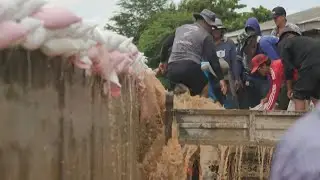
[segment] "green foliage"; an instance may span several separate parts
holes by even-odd
[[[136,41],[143,30],[144,22],[148,19],[154,14],[163,10],[167,9],[168,0],[119,0],[117,4],[120,8],[120,11],[109,19],[114,23],[105,25],[105,29],[108,29],[129,37],[134,37]]]
[[[168,35],[171,33],[174,33],[176,27],[182,25],[181,23],[187,20],[192,20],[192,13],[188,12],[174,11],[166,11],[159,13],[155,14],[155,18],[153,20],[146,29],[142,33],[138,42],[138,48],[142,51],[144,52],[147,57],[152,57],[158,54],[159,54],[161,47],[162,40]]]
[[[192,12],[201,12],[204,8],[209,9],[216,13],[219,18],[223,21],[229,32],[232,31],[243,28],[246,20],[250,17],[256,17],[260,22],[264,22],[270,20],[271,11],[261,6],[257,8],[252,8],[250,12],[239,13],[238,11],[247,6],[243,4],[240,4],[240,0],[183,0],[177,5],[167,0],[119,0],[118,5],[121,9],[117,14],[110,19],[114,25],[108,24],[104,27],[129,37],[134,37],[134,42],[138,44],[139,50],[143,52],[149,58],[148,65],[152,68],[156,68],[160,60],[159,55],[163,39],[171,33],[173,33],[177,27],[185,23],[186,20],[192,20]],[[166,79],[160,79],[165,85],[167,84]]]

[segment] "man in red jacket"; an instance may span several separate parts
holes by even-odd
[[[284,79],[284,68],[281,59],[271,61],[266,55],[262,54],[257,54],[252,60],[252,69],[251,74],[257,73],[262,76],[270,76],[271,84],[271,86],[267,95],[265,98],[261,100],[261,104],[263,104],[263,109],[266,110],[271,110],[273,109],[278,98],[282,83],[283,83]],[[295,72],[295,80],[297,77],[297,72]]]

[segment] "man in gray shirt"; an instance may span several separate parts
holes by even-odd
[[[319,129],[320,125],[320,106],[318,105],[314,111],[309,113],[300,119],[288,130],[279,143],[273,156],[271,171],[271,175],[270,180],[320,180],[320,133]]]
[[[212,68],[215,72],[220,82],[221,89],[225,95],[227,89],[225,81],[223,80],[223,76],[218,58],[216,54],[215,45],[211,34],[215,19],[215,14],[209,10],[205,9],[200,13],[196,13],[193,15],[196,22],[193,24],[189,24],[183,25],[177,28],[175,34],[174,42],[172,47],[172,51],[168,62],[168,66],[167,75],[170,81],[177,84],[180,83],[186,85],[190,90],[191,95],[200,95],[206,86],[208,81],[201,69],[201,61],[209,61]]]

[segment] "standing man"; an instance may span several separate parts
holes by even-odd
[[[272,11],[272,16],[274,21],[276,25],[276,27],[272,30],[271,35],[279,37],[279,36],[281,32],[285,27],[289,27],[294,30],[301,35],[302,35],[302,33],[299,27],[293,23],[287,22],[286,13],[285,9],[283,7],[277,6],[279,7],[275,7]],[[286,110],[290,101],[286,94],[287,90],[287,86],[283,85],[279,96],[279,108],[283,110]]]
[[[272,30],[271,35],[279,37],[279,36],[284,28],[287,27],[289,27],[297,32],[301,35],[302,35],[302,33],[300,29],[297,25],[293,24],[294,23],[287,22],[286,16],[286,12],[284,8],[279,6],[277,7],[275,7],[272,11],[272,16],[274,21],[276,25],[276,27]]]
[[[280,54],[284,67],[285,76],[287,81],[287,96],[294,99],[296,111],[302,111],[306,110],[305,104],[305,100],[312,100],[315,105],[320,96],[320,50],[320,41],[309,37],[304,36],[300,36],[299,32],[297,32],[289,27],[286,27],[280,35],[279,42],[278,46],[280,50]],[[298,71],[298,78],[294,86],[292,86],[293,75],[296,68]]]
[[[226,95],[227,88],[226,83],[223,78],[223,76],[218,58],[216,54],[215,46],[212,35],[211,35],[215,20],[216,16],[212,11],[205,9],[200,13],[194,13],[193,16],[195,20],[195,24],[189,24],[183,25],[177,28],[175,34],[174,42],[172,48],[171,54],[169,59],[168,66],[167,75],[170,81],[177,84],[179,83],[183,84],[189,88],[191,95],[200,95],[207,85],[208,81],[205,75],[201,69],[201,61],[208,61],[216,74],[221,86],[221,91]]]

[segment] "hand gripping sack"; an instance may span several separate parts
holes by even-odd
[[[75,14],[64,8],[54,7],[42,7],[42,8],[31,16],[35,18],[44,21],[44,27],[50,29],[58,29],[65,28],[72,24],[79,22],[82,20],[81,18],[75,15]]]
[[[0,49],[6,48],[18,41],[24,38],[27,34],[27,30],[20,24],[15,23],[17,22],[11,21],[5,21],[1,23],[0,24]]]

